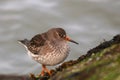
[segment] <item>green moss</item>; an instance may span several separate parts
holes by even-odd
[[[93,53],[91,57],[88,57],[82,61],[77,64],[73,65],[74,66],[69,67],[58,74],[57,74],[49,80],[54,80],[56,79],[55,78],[59,76],[59,78],[57,79],[56,80],[118,80],[120,79],[120,67],[119,69],[120,65],[120,44],[115,44],[111,46],[100,51],[101,52]]]

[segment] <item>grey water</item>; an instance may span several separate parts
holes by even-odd
[[[34,61],[28,56],[26,51],[24,47],[17,42],[17,40],[26,38],[30,39],[36,34],[44,32],[51,28],[56,27],[60,27],[65,29],[68,35],[69,36],[76,41],[80,43],[77,45],[70,43],[69,44],[71,48],[70,54],[66,61],[73,59],[76,59],[83,54],[86,54],[87,51],[92,48],[98,45],[105,40],[109,40],[115,35],[120,33],[120,1],[118,0],[0,0],[0,74],[14,74],[21,75],[25,74],[34,73],[36,74],[40,72],[41,68],[40,64]],[[48,67],[51,68],[55,68],[53,67]]]

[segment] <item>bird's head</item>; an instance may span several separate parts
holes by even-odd
[[[54,38],[59,39],[60,39],[71,42],[76,44],[80,44],[78,43],[67,36],[67,35],[64,29],[60,28],[54,28],[51,30],[53,33]]]

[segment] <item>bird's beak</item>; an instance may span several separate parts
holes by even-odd
[[[75,41],[71,39],[67,36],[66,35],[65,40],[72,42],[76,44],[80,44]]]

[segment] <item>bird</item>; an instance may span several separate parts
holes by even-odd
[[[67,57],[69,53],[70,49],[69,44],[68,46],[68,42],[73,42],[71,43],[79,44],[79,43],[73,40],[69,37],[67,36],[66,31],[62,28],[52,28],[47,31],[43,33],[35,35],[34,37],[29,40],[28,39],[18,40],[21,44],[23,44],[26,49],[28,54],[32,59],[36,61],[42,65],[42,70],[40,74],[41,75],[43,76],[45,73],[45,72],[49,74],[50,76],[51,74],[51,73],[49,69],[48,70],[46,66],[54,66],[63,62]]]

